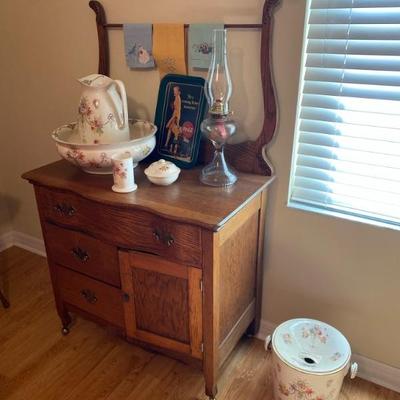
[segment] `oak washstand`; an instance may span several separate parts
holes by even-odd
[[[257,175],[240,173],[237,185],[227,189],[204,186],[199,181],[199,168],[183,171],[179,180],[171,186],[157,187],[146,180],[141,167],[136,170],[138,188],[136,192],[121,195],[111,191],[112,177],[86,174],[65,161],[58,161],[22,175],[34,185],[57,308],[62,324],[64,334],[68,334],[71,321],[70,312],[81,314],[103,324],[114,326],[128,341],[196,365],[204,371],[207,396],[214,398],[217,391],[216,384],[220,368],[244,332],[254,333],[259,329],[262,290],[263,250],[267,187],[273,178]]]

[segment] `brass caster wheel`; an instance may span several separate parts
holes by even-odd
[[[62,335],[64,336],[68,335],[70,331],[68,327],[63,327],[61,331]]]

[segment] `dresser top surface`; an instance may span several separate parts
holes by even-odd
[[[140,165],[135,169],[135,178],[138,188],[135,192],[124,194],[115,193],[111,189],[113,182],[112,175],[94,175],[85,173],[64,160],[60,160],[23,174],[23,178],[35,184],[52,188],[71,191],[87,199],[106,204],[122,207],[141,209],[172,219],[205,227],[214,230],[220,229],[224,223],[239,211],[246,204],[272,182],[275,178],[249,174],[239,173],[239,178],[236,184],[228,188],[216,188],[200,184],[199,177],[201,168],[197,167],[190,170],[182,170],[178,181],[169,186],[157,186],[149,182],[143,173],[144,167]]]

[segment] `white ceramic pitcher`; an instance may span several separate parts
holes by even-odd
[[[112,79],[106,76],[97,74],[93,74],[77,80],[82,84],[83,88],[80,100],[77,127],[80,137],[83,143],[94,144],[102,144],[115,143],[129,140],[130,135],[128,119],[126,90],[122,81]]]

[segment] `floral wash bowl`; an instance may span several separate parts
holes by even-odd
[[[96,174],[112,174],[112,162],[111,158],[114,154],[122,152],[129,152],[133,158],[133,163],[138,163],[148,156],[154,149],[156,142],[155,135],[157,128],[155,125],[147,121],[139,120],[129,120],[130,134],[130,140],[121,142],[106,144],[92,144],[82,143],[79,135],[76,129],[76,123],[61,126],[52,133],[52,137],[56,143],[57,150],[61,157],[82,169],[87,173]]]

